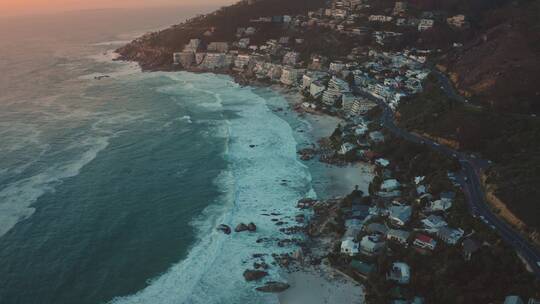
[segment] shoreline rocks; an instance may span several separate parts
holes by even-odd
[[[244,231],[255,232],[257,228],[255,224],[252,222],[248,223],[247,225],[243,223],[238,224],[235,228],[235,232],[242,232]]]
[[[229,235],[231,232],[231,228],[228,226],[224,224],[222,224],[217,227],[217,230],[221,231],[226,234]]]
[[[259,280],[268,275],[268,272],[260,270],[251,270],[247,269],[249,270],[245,270],[243,274],[245,280],[249,282],[250,281],[255,281]]]
[[[235,232],[242,232],[248,230],[247,224],[246,226],[244,223],[241,223],[237,225],[235,229]]]

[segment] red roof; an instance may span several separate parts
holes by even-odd
[[[430,243],[434,240],[432,238],[428,236],[423,234],[419,234],[416,238],[418,240],[425,243]]]

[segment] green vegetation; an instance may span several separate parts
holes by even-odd
[[[496,195],[502,199],[515,214],[529,226],[536,229],[540,228],[540,208],[538,204],[540,197],[540,164],[540,119],[529,115],[509,114],[491,111],[478,106],[458,102],[447,97],[442,91],[438,82],[434,76],[430,76],[425,86],[425,91],[417,96],[412,97],[400,104],[398,110],[400,117],[399,125],[405,128],[439,137],[456,141],[462,150],[480,153],[482,157],[491,160],[493,164],[488,171],[488,183],[496,185]]]

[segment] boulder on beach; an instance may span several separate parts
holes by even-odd
[[[263,286],[256,288],[257,291],[264,292],[268,292],[277,293],[282,292],[289,288],[290,286],[289,284],[281,282],[269,281]]]
[[[228,226],[224,224],[222,224],[220,225],[216,228],[226,234],[230,234],[231,232],[231,228]]]
[[[248,230],[248,226],[243,223],[241,223],[237,225],[235,229],[235,232],[240,232]]]
[[[249,269],[244,271],[243,275],[246,281],[252,281],[259,280],[264,277],[268,275],[269,274],[265,271],[257,270],[249,270]]]
[[[257,228],[255,224],[252,222],[251,222],[247,225],[247,229],[251,232],[255,232]]]

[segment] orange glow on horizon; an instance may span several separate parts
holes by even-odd
[[[235,2],[234,0],[146,0],[95,0],[91,1],[87,0],[0,0],[0,16],[18,15],[25,14],[33,14],[57,12],[88,9],[111,8],[137,8],[163,6],[182,6],[205,5],[212,5],[229,4]]]

